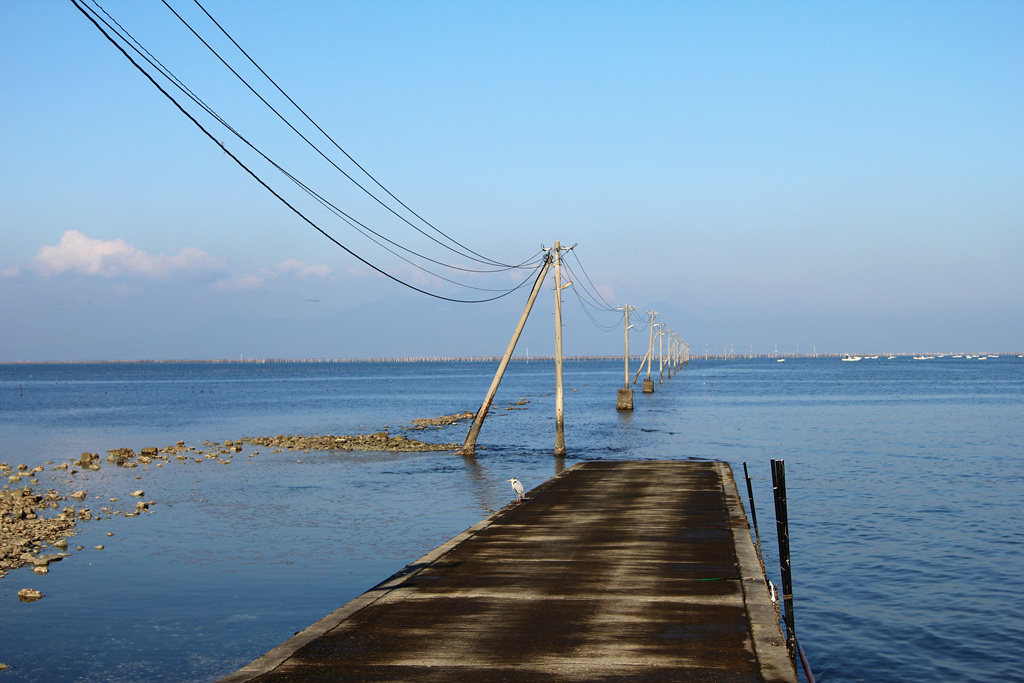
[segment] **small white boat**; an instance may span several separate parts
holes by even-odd
[[[853,362],[862,360],[862,357],[858,356],[845,355],[841,360],[844,361],[848,361]]]
[[[785,359],[783,358],[779,358],[775,360],[779,363],[785,362]]]

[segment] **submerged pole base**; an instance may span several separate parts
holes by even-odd
[[[643,393],[654,393],[654,385],[653,380],[645,379],[643,382],[643,390],[642,388]]]
[[[618,392],[616,410],[627,410],[631,411],[634,409],[633,402],[633,393],[632,389],[626,388],[619,388]]]

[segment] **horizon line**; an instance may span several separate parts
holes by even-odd
[[[182,363],[210,364],[335,363],[375,362],[382,363],[445,362],[485,362],[500,361],[503,356],[415,356],[403,357],[384,357],[290,358],[252,358],[172,359],[36,360],[0,361],[0,365],[114,364],[167,364]],[[858,355],[865,359],[930,356],[934,358],[976,356],[1024,355],[1024,351],[955,352],[913,352],[854,354],[840,353],[771,353],[749,354],[690,354],[689,361],[697,360],[839,358]],[[609,360],[624,360],[622,355],[583,355],[563,355],[564,361]],[[510,358],[510,362],[551,361],[556,360],[554,355],[541,355],[533,356],[515,355]],[[646,359],[646,354],[630,354],[630,361]]]

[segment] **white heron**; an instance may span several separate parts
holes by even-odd
[[[523,486],[519,480],[515,478],[512,478],[507,480],[511,485],[517,494],[517,502],[522,500],[524,495],[524,490]]]

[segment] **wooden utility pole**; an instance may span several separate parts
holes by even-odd
[[[541,269],[518,324],[482,405],[471,426],[460,454],[465,455],[475,455],[475,449],[476,441],[484,420],[490,408],[502,377],[514,350],[552,261],[551,255],[548,254]]]
[[[564,435],[563,384],[562,361],[562,329],[561,306],[561,292],[562,288],[560,270],[560,241],[555,241],[553,251],[554,274],[555,284],[555,356],[556,378],[556,435],[554,451],[555,456],[566,454]]]
[[[632,390],[629,386],[629,330],[631,326],[629,323],[630,310],[635,308],[627,305],[618,309],[624,311],[625,331],[625,372],[624,387],[618,390],[617,404],[616,406],[617,410],[634,410]]]

